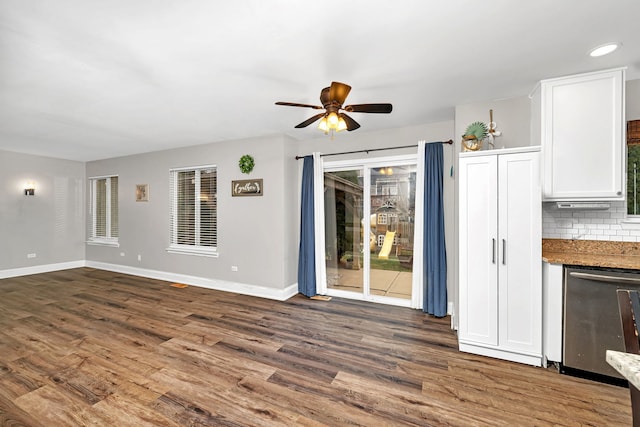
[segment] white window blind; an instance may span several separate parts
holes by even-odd
[[[217,256],[217,173],[215,165],[198,167],[175,169],[170,170],[170,246],[167,251],[209,256]]]
[[[118,176],[109,176],[107,177],[98,177],[89,179],[90,196],[89,197],[89,243],[106,244],[117,244],[119,235],[118,218]]]

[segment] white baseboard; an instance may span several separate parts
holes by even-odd
[[[298,287],[297,282],[283,289],[276,289],[257,285],[253,285],[179,274],[154,270],[144,269],[114,264],[83,260],[69,262],[41,265],[29,267],[0,270],[0,279],[9,278],[76,268],[87,267],[127,274],[180,283],[217,290],[253,296],[282,301],[287,300],[298,293]]]
[[[108,263],[84,260],[20,268],[0,270],[0,279],[22,276],[83,267],[88,267],[149,278],[187,284],[211,289],[282,301],[287,300],[298,293],[298,284],[294,283],[283,289],[278,289],[262,286],[201,277],[147,269]],[[451,315],[453,311],[453,302],[448,302],[448,314]]]
[[[542,366],[542,355],[538,354],[516,353],[495,348],[491,348],[480,345],[477,345],[473,343],[465,343],[459,341],[459,350],[463,352],[475,354],[519,363],[526,364],[538,367]]]
[[[282,301],[287,300],[298,293],[298,285],[295,283],[283,289],[278,289],[261,286],[193,276],[140,268],[114,264],[91,261],[86,261],[86,266],[93,268],[161,280],[197,286],[210,289],[241,294]]]
[[[87,265],[85,260],[80,260],[76,261],[66,262],[60,263],[48,264],[26,267],[0,270],[0,279],[16,277],[62,270],[83,267]]]

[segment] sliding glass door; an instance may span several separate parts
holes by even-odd
[[[352,166],[347,162],[326,163],[324,175],[325,257],[328,295],[362,299],[398,305],[409,306],[412,298],[413,276],[413,255],[415,212],[416,170],[415,160],[387,160],[383,162],[365,163],[352,162]]]
[[[412,284],[415,202],[416,165],[394,165],[389,164],[370,169],[371,182],[369,199],[371,215],[370,214],[369,230],[371,243],[370,248],[369,278],[371,294],[385,297],[411,300],[412,292]]]
[[[362,247],[363,231],[364,181],[362,168],[330,172],[325,172],[324,176],[325,236],[325,255],[327,275],[327,288],[337,290],[362,294],[364,289],[364,261]]]

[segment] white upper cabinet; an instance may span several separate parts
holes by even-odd
[[[540,141],[543,152],[543,201],[596,201],[625,200],[625,164],[624,69],[609,70],[546,80],[542,81],[532,100],[532,145]]]

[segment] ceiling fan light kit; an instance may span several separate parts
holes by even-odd
[[[342,117],[340,117],[337,124],[337,129],[335,129],[339,132],[347,129],[347,125],[345,121]]]
[[[342,106],[351,89],[351,86],[338,82],[332,82],[331,86],[321,90],[320,100],[323,106],[286,102],[276,102],[276,105],[292,106],[316,109],[324,109],[325,113],[320,113],[295,126],[295,128],[303,128],[320,119],[318,128],[326,134],[343,131],[343,130],[352,131],[357,129],[361,126],[355,120],[344,112],[388,114],[392,112],[392,104],[387,103],[369,104],[357,104]]]
[[[334,112],[331,112],[322,117],[319,123],[318,128],[326,134],[330,132],[338,132],[349,129],[344,118],[340,116]]]

